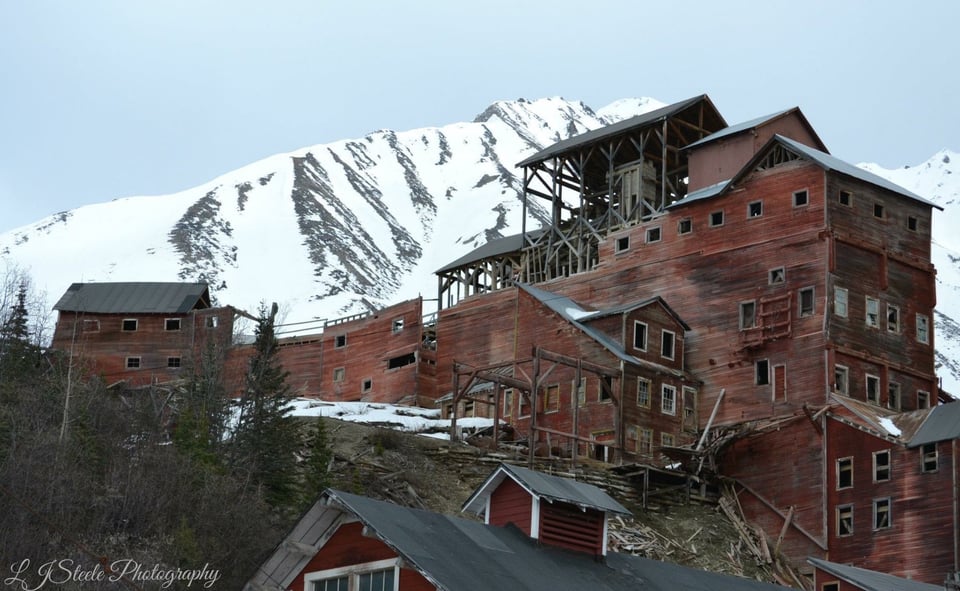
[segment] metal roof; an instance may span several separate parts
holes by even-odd
[[[560,141],[540,151],[517,164],[521,168],[605,138],[611,137],[656,123],[677,114],[702,101],[706,101],[712,106],[707,95],[703,94],[649,112]],[[723,119],[714,107],[717,116],[724,125]]]
[[[439,269],[434,274],[438,274],[461,267],[474,262],[488,258],[521,251],[524,245],[523,234],[521,233],[501,238],[492,240],[478,247],[467,254]],[[532,231],[528,231],[527,235],[534,238],[543,233],[543,229],[537,229]]]
[[[108,314],[133,314],[137,313],[176,314],[183,314],[195,309],[202,309],[210,307],[210,298],[208,284],[202,283],[110,282],[112,283],[73,283],[52,309],[64,312],[78,312]]]
[[[752,129],[786,114],[797,109],[797,108],[783,110],[772,114],[760,117],[727,127],[703,138],[684,147],[684,149],[688,149],[696,147],[748,130]]]
[[[514,526],[499,527],[422,510],[408,508],[339,491],[327,491],[329,498],[357,517],[369,531],[401,556],[407,566],[418,571],[437,588],[447,591],[487,591],[491,589],[527,590],[552,589],[589,589],[597,591],[673,591],[680,589],[687,591],[784,591],[783,587],[618,553],[608,553],[603,563],[590,555],[545,546],[528,537]]]
[[[506,477],[510,477],[532,495],[550,502],[558,501],[573,504],[583,508],[589,508],[607,512],[631,515],[629,511],[599,487],[568,478],[552,475],[508,464],[500,464],[497,468],[464,504],[462,510],[479,514],[484,511],[487,499]]]
[[[835,563],[815,558],[808,558],[808,562],[815,567],[856,587],[865,591],[943,591],[944,587],[903,578],[884,573],[847,565]]]
[[[918,447],[925,444],[960,438],[960,400],[933,407],[925,420],[908,443],[908,447]]]

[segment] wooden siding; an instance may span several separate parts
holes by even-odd
[[[344,567],[398,557],[394,551],[378,539],[364,536],[362,523],[354,522],[341,525],[333,535],[307,564],[289,587],[295,591],[313,591],[305,587],[304,575],[313,572]],[[434,591],[435,587],[431,584],[418,572],[408,568],[400,568],[399,591]]]
[[[604,513],[593,509],[582,510],[574,505],[560,502],[540,502],[540,541],[544,544],[595,555],[603,554],[604,521],[605,517]]]
[[[954,501],[955,494],[954,471],[956,467],[954,442],[938,443],[939,462],[937,472],[921,472],[921,451],[876,436],[843,421],[842,417],[834,416],[827,421],[827,512],[830,547],[829,560],[929,583],[942,584],[947,573],[957,569],[954,563],[956,523]],[[874,480],[873,453],[888,449],[891,457],[890,480],[878,482]],[[873,502],[877,499],[890,499],[891,528],[874,529]],[[836,465],[839,458],[851,458],[853,468],[853,487],[838,490]],[[845,505],[853,506],[853,535],[838,536],[836,508]]]
[[[510,478],[505,478],[501,484],[493,492],[490,497],[490,515],[488,524],[498,526],[504,526],[511,522],[527,536],[531,536],[531,527],[533,499],[530,493]]]
[[[830,583],[838,584],[837,591],[863,591],[862,587],[854,585],[818,568],[814,567],[814,591],[821,591],[824,585]]]

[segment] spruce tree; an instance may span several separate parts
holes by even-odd
[[[279,345],[275,333],[277,305],[273,304],[269,313],[261,305],[253,354],[250,360],[243,395],[239,402],[238,417],[232,441],[231,465],[235,471],[244,474],[261,488],[266,501],[276,508],[293,508],[297,501],[298,478],[296,456],[302,447],[298,423],[288,413],[291,395],[286,380],[288,374],[279,362],[277,354]]]
[[[329,469],[333,458],[333,453],[329,443],[326,427],[323,418],[317,417],[306,444],[307,455],[304,467],[303,486],[303,504],[308,507],[316,500],[320,493],[331,485],[331,481]]]

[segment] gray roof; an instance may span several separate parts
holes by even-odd
[[[471,496],[464,504],[463,510],[481,514],[485,507],[487,499],[506,477],[510,477],[531,494],[551,502],[558,501],[577,505],[578,507],[596,509],[600,511],[630,515],[629,511],[599,487],[568,478],[551,475],[508,464],[501,464]]]
[[[471,251],[465,255],[448,264],[434,272],[437,274],[452,270],[471,263],[488,258],[521,251],[524,245],[523,233],[492,240]],[[536,237],[543,233],[543,229],[537,229],[527,232],[527,236]]]
[[[918,447],[925,444],[960,438],[960,400],[933,407],[926,419],[908,443],[908,447]]]
[[[943,591],[943,586],[919,582],[875,571],[831,562],[814,558],[808,558],[809,563],[825,572],[865,591]]]
[[[694,148],[741,132],[755,128],[769,121],[771,121],[796,109],[796,108],[784,110],[768,115],[749,120],[744,122],[727,127],[719,131],[709,135],[691,144],[687,145],[684,149]]]
[[[210,297],[207,283],[174,283],[118,282],[116,283],[73,283],[55,305],[53,309],[63,312],[76,312],[106,314],[184,314],[192,310],[210,307]]]
[[[637,116],[572,137],[554,144],[521,161],[517,166],[527,166],[605,138],[611,137],[653,124],[675,115],[704,100],[709,101],[708,97],[704,94],[653,110],[644,114]],[[718,118],[723,121],[721,116],[717,113]]]
[[[550,589],[590,589],[596,591],[635,591],[640,588],[652,591],[733,591],[737,590],[784,591],[783,587],[618,553],[608,553],[604,563],[590,555],[543,546],[513,526],[498,527],[422,510],[412,509],[339,491],[328,491],[325,495],[358,518],[370,531],[398,553],[409,567],[418,571],[439,589],[450,591],[487,591],[497,589],[516,591]]]

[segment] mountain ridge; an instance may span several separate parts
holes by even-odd
[[[420,295],[429,301],[437,296],[434,271],[486,242],[521,231],[523,181],[515,165],[525,157],[561,140],[665,105],[650,98],[622,99],[595,111],[584,103],[556,97],[532,100],[497,101],[470,121],[404,131],[378,130],[363,137],[315,145],[267,157],[186,190],[167,195],[127,197],[61,212],[0,235],[0,257],[29,271],[36,287],[49,294],[50,304],[74,281],[208,281],[218,302],[252,311],[262,299],[280,302],[289,321],[336,317],[373,309]],[[938,304],[935,324],[938,356],[948,391],[960,391],[960,292],[960,237],[951,233],[960,211],[960,155],[945,148],[921,164],[889,170],[872,163],[858,165],[939,204],[945,210],[935,212],[932,257],[938,270]],[[549,219],[549,212],[537,202],[528,203],[527,227],[536,227]]]

